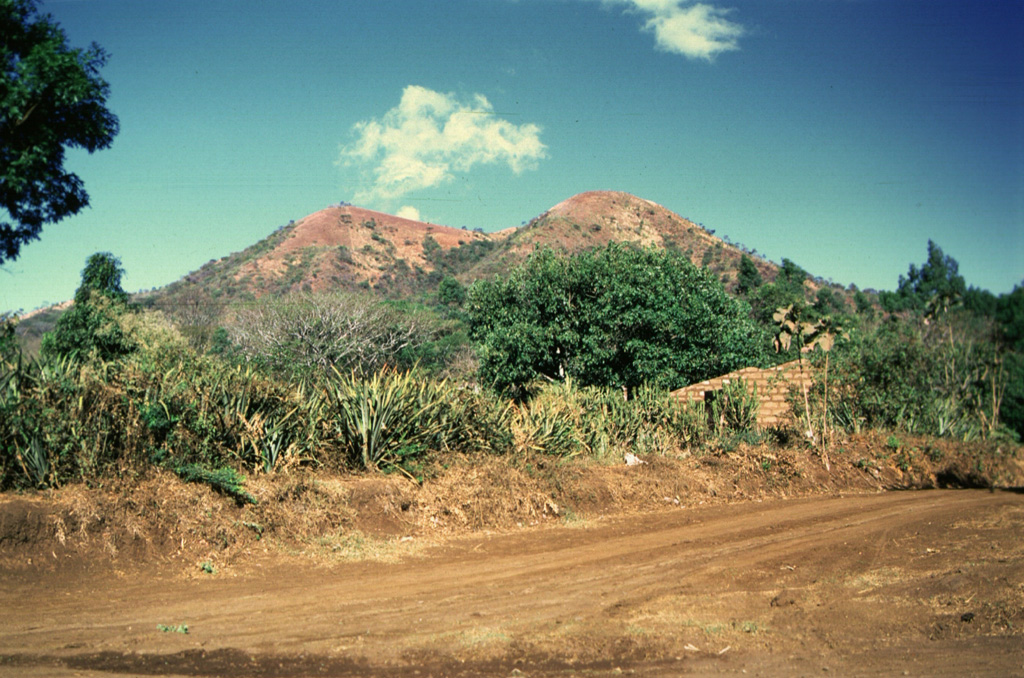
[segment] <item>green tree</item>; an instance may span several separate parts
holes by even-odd
[[[847,311],[846,305],[841,297],[837,296],[830,287],[824,286],[818,289],[813,306],[813,310],[820,316],[835,315],[845,315]]]
[[[20,350],[15,332],[16,324],[16,320],[11,314],[5,313],[0,313],[0,371],[2,371],[6,364],[15,362],[18,356],[20,356]]]
[[[809,276],[808,272],[787,258],[783,258],[781,267],[778,274],[775,282],[785,289],[794,293],[798,293],[802,295],[803,285],[804,282]]]
[[[558,381],[570,376],[582,384],[633,388],[645,383],[663,387],[677,387],[765,360],[769,338],[749,317],[748,305],[729,296],[714,275],[672,252],[614,245],[565,258],[547,249],[535,253],[506,277],[476,283],[470,290],[469,309],[472,337],[480,343],[482,380],[499,388],[520,388],[538,377]]]
[[[748,296],[759,288],[763,283],[762,277],[754,262],[745,254],[741,257],[737,277],[737,285],[736,289],[737,293],[743,296]]]
[[[989,291],[971,286],[969,286],[963,296],[963,305],[966,310],[975,315],[984,317],[993,318],[996,316],[999,305],[998,298]]]
[[[445,306],[461,307],[467,299],[467,292],[465,286],[454,277],[449,275],[444,277],[440,282],[437,295],[439,303]]]
[[[879,300],[884,310],[891,312],[910,311],[935,315],[944,312],[963,299],[966,292],[966,286],[964,278],[958,274],[958,262],[950,256],[945,255],[938,245],[929,239],[927,260],[919,269],[915,264],[910,265],[907,276],[900,275],[896,292],[883,291],[879,295]]]
[[[802,307],[805,303],[805,299],[803,283],[809,275],[806,271],[787,258],[783,258],[781,266],[773,282],[760,286],[750,298],[754,316],[763,327],[772,327],[774,323],[773,318],[776,311],[780,308],[791,306]]]
[[[1012,293],[1000,295],[997,301],[996,315],[1001,341],[1012,350],[1024,353],[1024,282],[1014,287]]]
[[[1002,404],[1001,415],[1002,421],[1024,440],[1024,283],[1016,286],[1011,293],[1000,295],[997,302],[996,318],[997,336],[1000,345],[1006,353],[1002,366],[1006,373],[1006,381],[1007,387]]]
[[[87,303],[93,295],[98,295],[104,297],[115,303],[124,304],[128,302],[129,297],[122,287],[121,281],[124,274],[124,270],[119,259],[109,252],[102,252],[91,255],[87,260],[86,265],[82,272],[82,281],[76,292],[75,303]]]
[[[43,336],[42,349],[43,355],[84,355],[94,353],[100,360],[109,360],[132,352],[136,346],[124,331],[119,320],[124,313],[129,312],[128,295],[120,285],[124,271],[118,258],[106,252],[91,254],[82,273],[82,282],[76,292],[73,306],[60,317],[53,332]]]
[[[0,263],[17,258],[22,244],[38,238],[42,226],[76,213],[88,205],[89,198],[79,177],[64,169],[65,148],[82,148],[91,153],[109,146],[118,131],[118,118],[105,108],[110,86],[98,75],[107,58],[105,51],[94,43],[86,50],[69,48],[65,34],[49,15],[38,15],[37,0],[0,0],[0,206],[7,215],[0,214]]]
[[[874,318],[874,307],[869,296],[860,290],[857,290],[854,295],[854,303],[858,314],[868,319]]]

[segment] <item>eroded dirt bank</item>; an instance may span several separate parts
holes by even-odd
[[[0,676],[180,675],[185,676],[441,676],[768,675],[1024,675],[1024,495],[1012,491],[934,490],[763,500],[570,522],[558,521],[506,534],[476,534],[433,542],[394,561],[319,562],[270,551],[241,559],[212,575],[184,574],[174,561],[156,559],[121,568],[19,568],[0,571]]]

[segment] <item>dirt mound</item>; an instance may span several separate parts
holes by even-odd
[[[229,566],[269,552],[319,560],[392,556],[397,540],[411,537],[427,541],[481,531],[495,531],[737,501],[888,489],[1024,487],[1024,467],[1014,453],[993,445],[965,445],[952,442],[869,434],[855,437],[826,457],[803,447],[746,446],[675,458],[651,456],[638,466],[607,465],[539,456],[525,458],[448,456],[428,470],[428,481],[421,486],[401,476],[338,476],[306,470],[249,479],[246,487],[259,503],[241,507],[206,486],[185,484],[166,471],[96,489],[76,486],[25,496],[0,496],[0,566],[10,569],[74,567],[98,568],[156,560]]]

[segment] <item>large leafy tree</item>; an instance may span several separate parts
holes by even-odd
[[[118,319],[129,310],[129,296],[122,288],[121,281],[124,271],[118,258],[107,252],[91,254],[82,273],[82,281],[76,292],[73,306],[60,317],[53,331],[44,335],[42,345],[43,353],[49,355],[94,355],[103,360],[109,360],[132,352],[137,346],[125,333]]]
[[[66,35],[50,16],[38,14],[37,0],[0,0],[0,180],[0,263],[17,258],[22,244],[38,238],[42,226],[76,213],[88,205],[89,198],[79,177],[64,168],[65,148],[82,148],[90,152],[108,147],[118,131],[118,118],[105,107],[110,87],[98,74],[108,58],[104,50],[93,42],[87,50],[68,47]]]
[[[884,309],[891,312],[900,311],[911,311],[935,315],[944,312],[962,300],[967,290],[964,278],[958,272],[958,262],[950,256],[945,255],[938,245],[929,239],[927,246],[927,261],[919,267],[911,263],[907,275],[899,277],[897,290],[893,292],[883,291],[879,296],[879,301]]]
[[[535,253],[506,277],[476,283],[470,290],[469,309],[472,335],[481,345],[481,378],[499,388],[519,388],[538,377],[557,381],[570,376],[583,384],[634,387],[647,383],[665,387],[675,387],[765,361],[769,337],[750,319],[748,305],[729,296],[714,275],[674,253],[612,244],[606,248],[566,257],[545,249]]]

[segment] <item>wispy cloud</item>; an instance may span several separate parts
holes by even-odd
[[[710,61],[720,53],[739,49],[738,41],[745,33],[743,26],[728,20],[729,10],[702,3],[692,3],[687,0],[604,0],[605,4],[623,6],[645,18],[644,28],[654,33],[657,49],[682,55],[692,59],[702,59]]]
[[[357,123],[353,126],[354,142],[341,148],[339,163],[361,168],[370,185],[356,193],[354,200],[361,202],[395,199],[412,191],[437,186],[478,165],[505,164],[515,173],[534,168],[546,154],[546,147],[540,140],[540,128],[534,124],[516,125],[495,115],[491,104],[482,94],[476,94],[468,101],[461,101],[452,94],[441,93],[423,87],[411,85],[405,88],[398,106],[388,111],[380,118]]]

